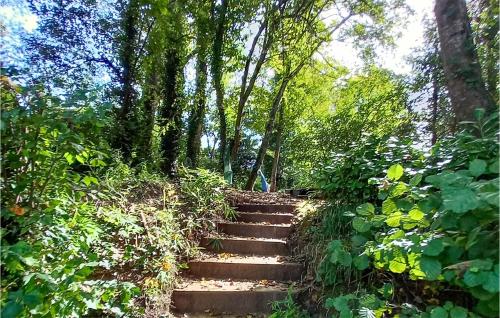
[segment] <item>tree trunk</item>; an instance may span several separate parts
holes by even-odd
[[[122,68],[121,77],[121,107],[118,111],[117,116],[117,133],[115,146],[121,150],[124,161],[127,162],[131,159],[133,146],[137,133],[136,115],[134,109],[137,99],[137,93],[134,87],[136,79],[134,64],[136,53],[135,47],[138,34],[136,27],[138,18],[138,5],[135,0],[131,0],[125,12],[123,19],[123,25],[124,39],[120,54],[120,59]]]
[[[182,116],[184,100],[183,91],[184,83],[183,68],[184,64],[180,53],[180,49],[173,44],[171,49],[165,53],[165,70],[163,108],[162,106],[160,125],[163,126],[164,132],[161,138],[161,150],[163,154],[163,159],[161,167],[163,172],[172,177],[176,175],[177,162],[179,151],[179,143],[182,132]]]
[[[142,124],[143,128],[141,135],[141,142],[138,146],[138,159],[143,161],[147,160],[151,158],[152,150],[152,135],[155,122],[155,115],[157,107],[158,101],[158,77],[156,72],[150,71],[148,75],[147,82],[146,94],[145,98],[143,102],[143,110],[144,116]]]
[[[431,145],[435,144],[437,140],[437,117],[438,113],[439,95],[439,87],[438,82],[436,78],[435,79],[436,75],[433,75],[432,88],[433,88],[432,95],[432,104],[431,125],[431,132],[432,136],[431,141]]]
[[[201,139],[203,130],[206,107],[207,65],[207,39],[208,35],[206,31],[206,23],[202,21],[198,23],[197,40],[197,50],[196,79],[195,102],[189,121],[187,141],[187,149],[186,156],[189,161],[190,159],[190,167],[195,168],[198,166],[201,147]]]
[[[277,188],[277,177],[280,155],[281,141],[284,125],[284,120],[285,100],[282,100],[279,112],[279,123],[276,135],[276,142],[273,161],[272,164],[271,179],[270,192],[276,192]]]
[[[479,107],[484,108],[491,113],[495,108],[493,101],[485,88],[481,73],[481,69],[473,42],[469,18],[468,19],[466,4],[465,0],[436,0],[434,11],[436,18],[441,48],[441,56],[447,81],[447,85],[452,105],[458,121],[470,120],[474,120],[473,111]]]
[[[213,41],[211,67],[213,84],[216,95],[216,106],[218,111],[219,121],[219,137],[220,141],[219,146],[220,159],[219,166],[222,172],[224,168],[224,162],[227,137],[227,124],[224,103],[224,89],[222,81],[223,67],[222,68],[223,58],[224,37],[225,31],[226,16],[229,0],[222,0],[220,5],[216,11],[216,17],[212,20],[217,21],[216,26],[215,36]]]
[[[267,150],[269,142],[270,137],[272,133],[276,115],[284,93],[289,80],[288,77],[284,77],[281,82],[279,89],[273,101],[273,102],[266,127],[264,136],[262,140],[256,160],[254,164],[245,188],[252,191],[260,168],[263,162],[265,154]]]
[[[272,35],[268,29],[266,33],[263,46],[248,85],[247,84],[247,80],[252,59],[255,48],[262,33],[267,27],[268,22],[266,18],[263,22],[253,40],[251,48],[247,57],[240,90],[240,95],[238,103],[237,114],[235,125],[235,130],[231,150],[231,161],[235,161],[238,153],[241,137],[242,120],[244,107],[249,97],[261,68],[267,55],[268,49],[272,41]]]

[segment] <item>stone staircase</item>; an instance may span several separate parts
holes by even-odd
[[[287,238],[291,232],[291,225],[295,206],[288,204],[247,204],[236,205],[238,213],[236,222],[225,222],[217,224],[220,236],[204,238],[200,243],[207,251],[202,258],[189,262],[189,268],[180,285],[174,291],[172,297],[173,311],[181,317],[211,317],[215,316],[232,317],[253,314],[259,317],[265,317],[271,310],[271,302],[285,299],[294,281],[299,281],[303,270],[302,265],[294,262],[290,259]]]

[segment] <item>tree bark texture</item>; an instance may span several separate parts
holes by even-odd
[[[134,87],[136,80],[136,74],[134,65],[134,61],[136,57],[136,52],[135,47],[138,35],[137,27],[138,13],[138,5],[135,0],[131,0],[124,14],[123,23],[124,38],[120,54],[120,60],[122,68],[121,76],[120,80],[121,84],[121,92],[120,96],[121,102],[121,107],[118,111],[117,116],[117,127],[116,146],[122,153],[123,159],[127,162],[131,159],[133,146],[137,133],[137,119],[134,110],[137,99],[137,93]]]
[[[270,192],[276,192],[277,188],[277,178],[280,156],[281,144],[281,140],[283,132],[284,124],[284,119],[285,101],[286,100],[282,99],[281,104],[279,111],[279,117],[278,128],[276,134],[276,143],[274,152],[274,156],[272,164],[271,176],[270,185]]]
[[[473,42],[472,33],[465,0],[436,0],[434,11],[437,23],[441,50],[441,56],[443,63],[449,93],[452,105],[458,121],[470,120],[474,119],[473,113],[476,108],[480,107],[492,112],[495,108],[493,101],[485,87],[481,74],[481,69]]]
[[[267,150],[274,125],[276,114],[281,103],[282,98],[289,80],[288,77],[284,77],[281,82],[280,86],[276,95],[273,101],[271,109],[266,126],[265,133],[261,143],[257,157],[255,162],[246,185],[246,190],[253,190],[254,185],[260,168],[263,162],[265,154]]]
[[[227,125],[224,101],[224,89],[222,81],[223,69],[222,65],[223,61],[224,36],[225,32],[226,16],[229,4],[229,0],[222,0],[220,5],[218,6],[213,20],[216,21],[216,29],[212,49],[211,69],[212,73],[212,80],[216,95],[216,104],[219,120],[219,157],[220,155],[219,165],[220,171],[223,171],[226,145],[227,141]]]
[[[184,106],[184,100],[183,91],[184,83],[183,68],[184,64],[179,49],[174,46],[165,53],[165,65],[163,97],[163,103],[161,111],[161,115],[160,124],[163,129],[163,133],[161,137],[161,150],[163,154],[162,171],[171,177],[175,176],[177,167],[177,161],[179,154],[179,143],[182,133],[182,114]]]
[[[196,168],[199,163],[199,157],[201,149],[201,139],[203,131],[205,112],[206,114],[206,102],[207,98],[206,94],[207,78],[207,43],[208,32],[206,32],[207,24],[203,22],[198,23],[197,40],[197,51],[196,74],[196,82],[194,106],[190,115],[189,121],[187,141],[187,147],[186,156],[189,161],[192,168]]]

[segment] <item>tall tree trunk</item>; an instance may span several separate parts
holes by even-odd
[[[437,118],[438,114],[439,94],[439,87],[438,82],[436,78],[436,75],[433,75],[432,88],[433,88],[432,95],[432,104],[431,125],[431,132],[432,136],[431,141],[431,145],[434,145],[437,141]]]
[[[134,67],[134,61],[136,57],[136,52],[135,47],[138,35],[137,29],[138,11],[138,5],[136,0],[130,0],[123,18],[123,24],[124,38],[120,54],[120,59],[122,68],[121,77],[121,107],[118,111],[117,116],[117,126],[116,147],[122,151],[123,159],[127,162],[131,159],[133,146],[137,133],[137,119],[134,110],[137,100],[137,93],[134,87],[136,79],[136,73]]]
[[[161,112],[161,116],[160,125],[163,126],[164,131],[161,137],[161,150],[163,154],[162,171],[171,177],[175,176],[176,172],[178,155],[179,155],[179,143],[182,132],[182,116],[184,100],[183,91],[184,83],[183,68],[184,64],[181,56],[180,49],[174,46],[165,53],[165,70],[163,106]]]
[[[222,65],[223,61],[223,53],[225,28],[227,11],[229,3],[229,0],[222,0],[220,4],[215,11],[213,20],[216,21],[216,29],[212,49],[212,58],[211,62],[212,80],[216,95],[216,104],[219,120],[219,153],[220,157],[219,166],[220,170],[223,171],[226,145],[227,141],[227,124],[224,103],[224,89],[222,81],[223,69]]]
[[[473,42],[469,18],[467,14],[466,4],[465,0],[436,0],[434,11],[436,18],[441,48],[441,56],[447,81],[447,85],[452,105],[458,121],[470,120],[474,119],[473,113],[475,108],[481,107],[491,112],[496,108],[493,101],[485,87],[481,74],[481,69]]]
[[[284,121],[285,101],[286,100],[282,99],[281,104],[279,111],[279,123],[278,128],[276,134],[276,142],[273,161],[272,163],[271,178],[270,192],[276,192],[277,188],[277,178],[279,162],[280,159],[281,141],[284,125]]]
[[[280,86],[276,95],[273,101],[271,109],[266,126],[264,137],[263,137],[256,160],[254,164],[248,180],[246,186],[245,185],[246,190],[253,190],[254,185],[260,168],[263,162],[265,154],[267,150],[274,125],[276,114],[278,110],[279,106],[289,80],[288,77],[284,77],[281,82]]]
[[[155,114],[157,109],[158,99],[158,77],[156,72],[150,71],[148,75],[147,82],[147,87],[146,94],[145,98],[143,102],[143,114],[144,112],[142,127],[143,125],[143,129],[141,133],[141,142],[138,146],[138,160],[146,160],[151,158],[152,150],[152,138],[153,130],[155,122]]]
[[[206,107],[207,65],[207,37],[206,26],[207,24],[202,21],[198,23],[197,40],[197,51],[196,78],[195,103],[189,119],[186,156],[189,161],[190,159],[190,166],[194,168],[198,167],[201,147],[201,139],[203,130]]]

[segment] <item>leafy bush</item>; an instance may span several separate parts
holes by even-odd
[[[342,230],[339,236],[331,238],[325,248],[323,260],[318,267],[318,275],[324,286],[337,283],[338,273],[343,273],[345,281],[362,282],[359,273],[364,273],[365,281],[358,293],[346,293],[327,299],[325,307],[337,310],[341,317],[366,316],[368,310],[373,311],[368,317],[379,317],[384,312],[391,314],[397,313],[402,317],[474,317],[478,314],[487,317],[497,317],[499,313],[499,251],[498,247],[499,237],[499,169],[498,116],[486,118],[480,109],[476,113],[477,122],[469,123],[468,129],[434,147],[430,152],[417,157],[407,157],[410,153],[399,152],[403,158],[392,153],[391,161],[379,156],[381,145],[368,144],[365,149],[356,149],[341,157],[338,165],[323,172],[325,178],[322,187],[333,202],[356,202],[357,197],[371,201],[358,205],[356,209],[336,208],[343,215],[334,218],[347,218],[352,230]],[[425,281],[423,287],[433,289],[433,297],[422,297],[433,302],[395,305],[391,303],[402,295],[379,299],[376,305],[366,306],[363,302],[365,295],[375,287],[369,276],[376,275],[374,269],[387,272],[392,282],[409,278],[412,282]],[[325,231],[325,223],[332,224],[331,215],[319,228]],[[445,292],[453,285],[455,289],[454,297]],[[344,282],[344,291],[353,288]],[[413,292],[422,292],[422,285],[415,285],[419,290]],[[453,300],[458,305],[445,300]]]
[[[181,257],[190,257],[199,252],[194,237],[198,231],[210,229],[211,218],[228,216],[232,211],[224,201],[221,189],[225,185],[222,178],[207,171],[187,171],[180,180],[180,187],[142,167],[132,169],[110,152],[100,132],[105,123],[89,104],[78,108],[65,108],[57,98],[45,96],[39,90],[25,91],[2,82],[2,142],[1,262],[2,274],[2,291],[0,299],[3,317],[62,317],[115,315],[120,316],[150,315],[157,316],[168,311],[168,294],[172,287],[177,269],[183,266]]]
[[[332,201],[339,201],[339,203],[350,203],[362,200],[371,200],[377,197],[377,188],[368,184],[373,178],[382,176],[384,170],[388,168],[392,163],[396,162],[409,164],[413,167],[423,167],[423,161],[422,152],[418,150],[411,139],[398,139],[394,137],[387,137],[379,138],[365,135],[359,142],[352,144],[350,150],[344,153],[335,153],[327,164],[324,165],[315,171],[315,177],[316,181],[326,198]]]

